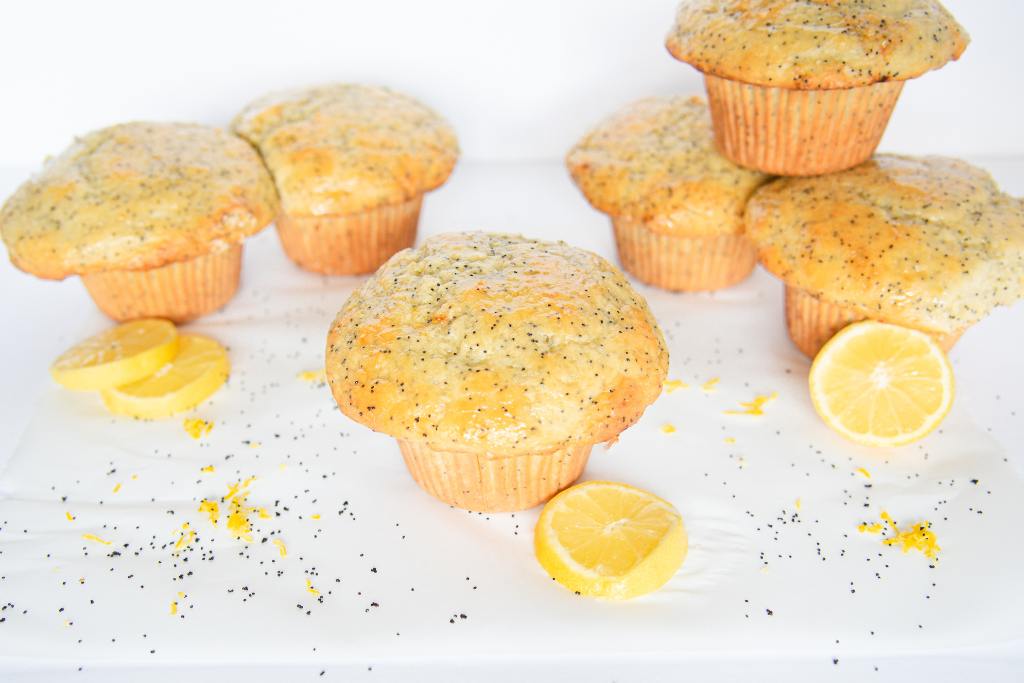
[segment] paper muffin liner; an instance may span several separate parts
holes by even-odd
[[[81,276],[83,283],[100,310],[115,320],[122,321],[151,317],[164,318],[180,324],[219,309],[233,297],[239,286],[242,255],[242,244],[236,244],[223,251],[150,269],[100,272]]]
[[[785,291],[785,315],[788,331],[793,342],[804,354],[813,359],[824,344],[842,328],[852,323],[867,319],[863,314],[852,309],[823,300],[802,289],[786,286]],[[930,335],[947,353],[964,333],[962,329],[951,333],[944,334],[921,330]]]
[[[720,289],[736,284],[749,276],[758,261],[755,247],[745,236],[737,234],[725,235],[693,236],[667,234],[654,231],[642,221],[621,217],[613,217],[612,221],[620,262],[625,270],[644,283],[672,291],[696,291]]]
[[[397,251],[413,246],[416,235],[422,198],[421,194],[406,202],[382,206],[363,212],[352,214],[329,214],[321,216],[293,216],[283,213],[276,219],[277,231],[284,250],[291,259],[302,268],[315,272],[334,275],[351,275],[373,273]]]
[[[398,439],[398,444],[410,474],[423,490],[443,502],[464,509],[482,512],[508,512],[529,509],[544,502],[576,481],[582,473],[591,452],[592,444],[570,447],[543,454],[495,457],[485,453],[456,452],[435,450],[423,443]]]
[[[821,90],[800,90],[753,85],[705,74],[705,79],[716,144],[723,154],[739,165],[776,175],[818,175],[847,169],[869,159],[878,145],[903,86],[903,81],[892,81],[845,89]]]

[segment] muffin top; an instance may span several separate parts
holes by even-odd
[[[452,171],[459,152],[455,133],[437,113],[414,99],[382,87],[345,84],[337,84],[271,95],[248,106],[232,123],[234,130],[258,148],[275,179],[285,213],[296,215],[356,214],[384,205],[403,202],[443,184]]]
[[[43,278],[60,279],[72,274],[152,268],[218,251],[265,227],[276,214],[277,200],[272,181],[255,151],[243,140],[223,130],[195,124],[133,122],[87,133],[60,155],[47,161],[41,172],[20,186],[0,210],[0,231],[15,266]]]
[[[788,284],[878,319],[940,333],[952,333],[980,320],[996,305],[1009,305],[1024,295],[1024,202],[1001,192],[987,173],[964,162],[951,158],[878,155],[871,161],[841,173],[817,177],[780,179],[756,191],[747,208],[747,234],[757,244],[763,265]]]
[[[342,412],[373,429],[401,439],[425,442],[433,449],[509,455],[549,452],[563,447],[611,440],[633,423],[659,394],[668,365],[668,354],[660,331],[646,304],[617,269],[598,255],[562,243],[534,240],[512,235],[473,232],[444,234],[427,240],[417,249],[398,252],[344,304],[329,332],[326,355],[326,375]]]
[[[911,79],[960,57],[970,37],[938,0],[684,0],[679,7],[674,25],[665,43],[672,55],[706,73],[751,84],[796,89],[828,89],[861,86],[883,81]]]
[[[736,233],[742,231],[744,206],[750,194],[769,177],[736,165],[715,151],[709,109],[700,97],[649,97],[631,104],[606,119],[582,138],[568,153],[567,162],[571,175],[589,202],[597,209],[608,214],[643,220],[655,231],[696,235]]]

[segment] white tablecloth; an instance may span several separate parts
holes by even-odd
[[[939,433],[903,450],[875,451],[850,445],[829,431],[813,413],[806,391],[807,361],[788,343],[782,322],[780,285],[761,270],[739,287],[712,295],[676,295],[642,287],[670,343],[672,376],[690,386],[663,396],[611,449],[597,448],[584,477],[619,480],[652,490],[678,505],[690,535],[690,554],[678,575],[659,593],[624,604],[575,597],[545,576],[532,555],[532,528],[538,512],[482,515],[448,508],[419,490],[406,473],[394,441],[342,417],[324,385],[297,377],[321,366],[326,329],[359,278],[321,278],[297,270],[283,257],[272,230],[248,242],[241,293],[224,311],[187,326],[227,344],[233,365],[230,381],[213,399],[189,414],[215,423],[210,435],[194,441],[178,419],[146,422],[110,417],[95,396],[62,391],[44,376],[53,351],[107,325],[73,281],[47,286],[3,268],[5,343],[4,437],[10,452],[0,489],[0,667],[29,680],[82,667],[81,680],[133,679],[141,667],[160,665],[146,677],[214,676],[222,665],[246,665],[253,677],[330,674],[337,680],[419,677],[504,680],[555,676],[563,680],[715,678],[897,679],[924,673],[938,680],[971,671],[1009,680],[1024,662],[1024,599],[1018,579],[1024,556],[1017,524],[1024,516],[1021,450],[1024,307],[1003,310],[967,332],[952,354],[959,386],[956,405]],[[556,165],[466,166],[424,206],[423,232],[487,228],[561,239],[614,257],[606,221],[589,210]],[[223,496],[229,484],[252,476],[249,503],[267,508],[269,518],[254,517],[253,543],[241,542],[197,511],[200,499]],[[884,509],[902,524],[930,520],[942,549],[938,562],[882,544],[880,535],[858,533],[857,524],[876,522]],[[763,417],[726,415],[743,401],[774,392]],[[1024,163],[993,165],[1011,191],[1024,185]],[[184,549],[173,549],[186,521],[199,536]]]

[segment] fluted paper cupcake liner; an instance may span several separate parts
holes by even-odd
[[[122,321],[148,317],[165,318],[180,324],[219,309],[233,297],[239,285],[243,245],[237,244],[223,251],[151,269],[100,272],[81,276],[83,283],[100,310],[115,320]]]
[[[644,283],[672,291],[698,291],[724,288],[740,282],[752,272],[757,260],[756,249],[744,235],[725,235],[693,236],[667,234],[654,231],[642,221],[621,217],[613,217],[612,221],[620,262],[625,270]]]
[[[890,81],[846,89],[824,90],[800,90],[753,85],[705,74],[705,80],[716,143],[719,151],[739,165],[777,175],[816,175],[834,172],[849,168],[869,159],[878,145],[903,86],[903,81]]]
[[[337,275],[349,275],[373,273],[395,253],[414,244],[416,235],[422,198],[422,194],[406,202],[378,207],[364,212],[352,214],[331,214],[320,216],[292,216],[282,213],[277,220],[277,230],[283,247],[288,256],[301,267],[314,272]]]
[[[471,453],[434,450],[420,442],[397,440],[409,472],[422,489],[442,502],[464,509],[483,512],[507,512],[527,509],[543,503],[578,479],[586,464],[592,448],[591,444],[571,447],[543,454],[502,457],[493,457],[486,453]]]
[[[794,343],[804,354],[813,359],[828,340],[844,327],[852,323],[867,319],[864,315],[852,309],[826,301],[813,295],[802,289],[786,286],[785,291],[785,317],[790,337]],[[962,335],[964,330],[943,334],[922,330],[934,338],[943,349],[948,352]]]

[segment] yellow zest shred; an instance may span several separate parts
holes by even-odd
[[[677,430],[673,424],[669,423],[665,423],[660,428],[663,433],[668,434],[675,433]]]
[[[316,370],[309,370],[298,373],[297,377],[301,380],[309,382],[325,382],[325,370],[321,368]]]
[[[278,549],[281,557],[285,557],[287,555],[287,551],[286,547],[284,543],[281,539],[275,538],[271,541]]]
[[[201,468],[200,471],[203,473],[213,473],[217,470],[215,470],[215,466],[211,464],[211,465],[206,466]]]
[[[799,498],[798,497],[795,501],[795,506],[798,511],[801,509],[802,505],[801,499]]]
[[[199,506],[198,511],[209,516],[211,523],[217,524],[219,513],[219,504],[216,500],[204,499]]]
[[[139,477],[140,476],[136,474],[132,474],[131,476],[131,480],[137,480]]]
[[[681,389],[685,389],[690,386],[683,381],[678,379],[672,379],[663,381],[663,388],[666,394],[670,394]]]
[[[714,392],[720,380],[718,377],[714,377],[702,384],[701,389],[706,392]]]
[[[871,475],[866,469],[862,467],[859,467],[854,471],[862,475],[867,479],[871,479]]]
[[[270,513],[264,507],[255,508],[257,512],[260,519],[270,519],[271,517]]]
[[[306,581],[306,591],[313,595],[320,595],[320,591],[313,587],[311,580],[307,578]]]
[[[121,483],[117,483],[114,487],[112,492],[115,494],[118,493],[122,486],[122,484]]]
[[[776,391],[769,395],[759,395],[749,402],[739,402],[743,410],[730,410],[724,411],[725,414],[738,415],[748,415],[759,416],[764,414],[763,407],[768,403],[776,399],[778,395]]]
[[[936,536],[931,530],[931,523],[927,521],[919,522],[901,530],[888,512],[882,510],[880,517],[884,523],[860,524],[857,529],[863,533],[879,533],[884,529],[888,529],[892,534],[882,541],[885,546],[899,546],[904,554],[912,550],[917,550],[930,559],[936,559],[941,548],[938,544]]]
[[[918,550],[930,559],[935,559],[941,548],[937,543],[937,538],[931,530],[931,523],[927,521],[920,522],[912,525],[903,531],[899,530],[895,522],[887,512],[883,511],[880,516],[889,526],[894,535],[882,541],[887,546],[899,545],[904,554],[912,550]]]
[[[727,444],[735,444],[737,440],[733,437],[725,437],[723,441]]]
[[[261,442],[253,441],[252,440],[249,444],[250,449],[251,448],[258,448],[261,446]]]
[[[322,516],[318,513],[310,515],[312,516],[310,517],[315,520],[319,520],[321,517]]]
[[[112,542],[103,539],[93,534],[89,533],[86,533],[81,536],[85,540],[93,541],[105,545],[111,545]]]
[[[213,421],[208,421],[198,418],[186,418],[183,422],[183,426],[187,434],[192,438],[197,440],[211,432],[214,426]]]
[[[65,513],[67,521],[71,522],[75,520],[75,516],[73,516],[69,511]]]
[[[174,546],[174,550],[177,551],[187,546],[192,543],[196,536],[196,532],[191,528],[189,523],[186,522],[182,525],[182,529],[179,537]]]
[[[175,600],[170,603],[170,614],[172,615],[176,615],[178,610],[178,604]]]

